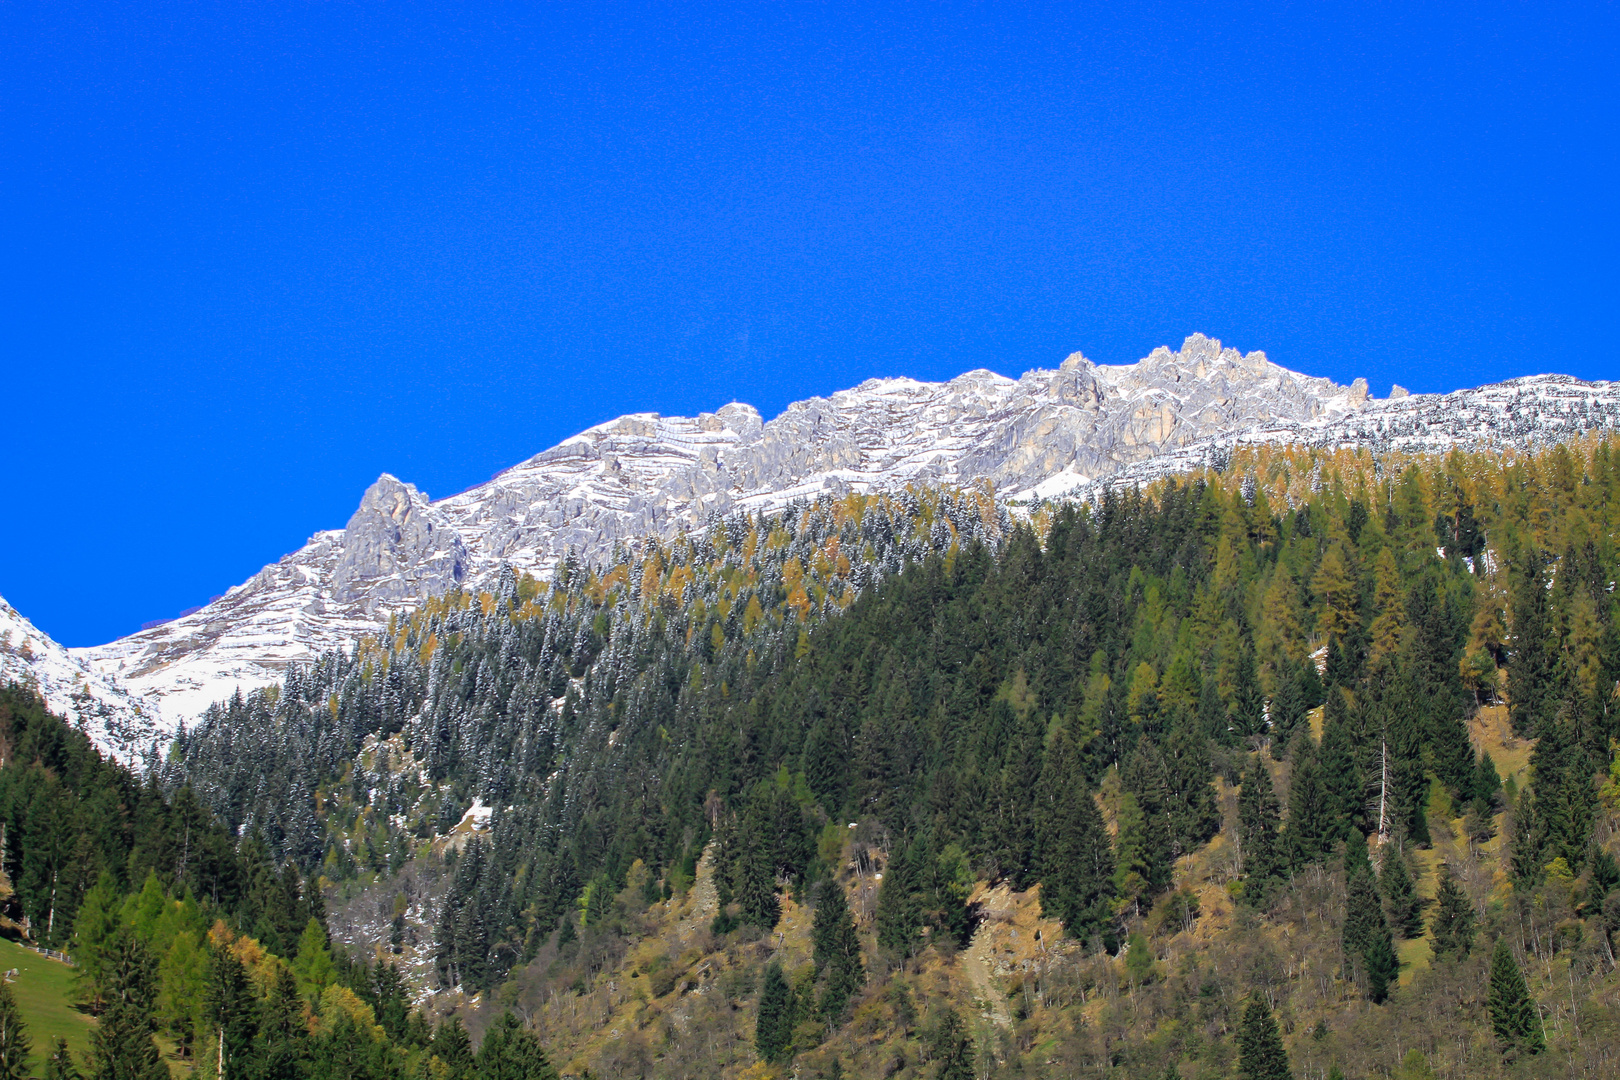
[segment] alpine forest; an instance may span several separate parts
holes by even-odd
[[[0,690],[0,946],[0,1079],[527,1080],[534,1078],[1298,1079],[1620,1077],[1620,442],[1589,437],[1536,451],[1415,455],[1273,446],[1235,450],[1219,467],[1072,502],[1006,503],[988,484],[808,498],[779,513],[718,515],[690,534],[622,541],[600,565],[570,557],[549,580],[503,571],[496,586],[442,594],[346,650],[288,667],[281,684],[221,701],[132,772],[20,684]]]

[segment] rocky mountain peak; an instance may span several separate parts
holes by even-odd
[[[369,612],[380,603],[398,603],[448,591],[464,582],[471,562],[465,543],[441,512],[415,487],[385,473],[366,490],[360,505],[343,530],[342,551],[332,574],[332,598],[343,604],[359,603]]]

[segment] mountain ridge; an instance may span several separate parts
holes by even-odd
[[[133,762],[169,733],[156,702],[123,684],[119,679],[96,670],[89,662],[58,644],[0,596],[0,686],[12,681],[36,691],[53,712],[72,721],[105,751],[125,762]]]
[[[570,552],[587,561],[607,558],[615,544],[691,530],[715,514],[774,510],[820,493],[869,492],[918,483],[989,484],[1012,502],[1090,497],[1105,486],[1146,482],[1169,473],[1221,464],[1233,446],[1252,441],[1422,451],[1483,444],[1530,446],[1620,425],[1620,385],[1539,375],[1449,394],[1371,398],[1364,379],[1346,386],[1277,366],[1260,351],[1245,354],[1197,333],[1176,350],[1161,346],[1133,365],[1096,365],[1077,352],[1052,369],[1034,369],[1015,379],[977,368],[940,384],[893,376],[791,404],[768,422],[751,406],[735,402],[692,418],[636,412],[593,426],[455,495],[436,500],[387,472],[378,477],[344,528],[324,531],[197,612],[107,644],[72,650],[74,659],[152,702],[168,728],[234,691],[274,682],[292,664],[377,631],[390,617],[452,587],[488,582],[503,565],[547,577]]]

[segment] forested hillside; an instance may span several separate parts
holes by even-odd
[[[290,672],[283,686],[222,705],[179,741],[145,797],[219,817],[218,855],[318,874],[329,901],[384,911],[364,945],[415,966],[413,980],[480,1028],[502,1006],[519,1009],[567,1071],[674,1077],[798,1068],[801,1075],[1228,1076],[1331,1075],[1612,1075],[1620,1026],[1615,845],[1620,625],[1614,597],[1620,519],[1620,447],[1599,441],[1528,456],[1397,457],[1272,449],[1236,454],[1225,469],[1012,520],[981,490],[822,499],[771,517],[730,516],[681,543],[627,548],[607,567],[570,566],[548,585],[512,574],[497,593],[448,595],[352,651]],[[239,899],[235,925],[293,942]],[[412,874],[443,887],[405,895]]]
[[[556,1077],[538,1041],[511,1016],[497,1021],[476,1055],[457,1019],[434,1026],[413,1005],[397,970],[351,958],[328,943],[322,895],[302,879],[295,864],[272,862],[257,830],[235,838],[182,788],[172,797],[101,757],[87,736],[46,711],[38,696],[14,686],[0,689],[0,902],[6,936],[71,950],[74,1003],[96,1021],[87,1057],[36,1039],[22,1021],[17,999],[61,992],[27,975],[0,983],[0,1077],[42,1075],[55,1080],[162,1080],[175,1071],[213,1078],[290,1077],[331,1080],[429,1075],[482,1080]]]

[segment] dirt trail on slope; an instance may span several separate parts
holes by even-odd
[[[1012,1018],[1005,998],[998,990],[992,977],[994,948],[989,922],[985,921],[978,926],[968,947],[960,956],[961,965],[979,1002],[984,1016],[1003,1028],[1012,1026]]]
[[[714,869],[713,856],[715,844],[711,842],[704,850],[696,869],[695,880],[689,895],[689,909],[682,919],[679,928],[679,939],[683,944],[690,941],[699,928],[707,926],[719,912],[718,895],[714,881]]]

